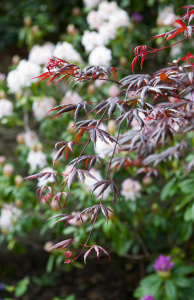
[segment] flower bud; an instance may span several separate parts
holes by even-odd
[[[88,86],[88,90],[87,88],[88,92],[89,95],[94,95],[96,91],[96,89],[94,85],[95,84],[90,84],[92,85]]]
[[[54,246],[52,245],[54,245],[52,241],[47,241],[49,242],[46,242],[44,246],[44,250],[47,252],[49,252],[50,248]]]
[[[159,207],[157,203],[153,203],[152,206],[152,210],[154,214],[157,214],[159,209]]]
[[[34,35],[36,35],[36,34],[39,30],[39,26],[35,25],[31,27],[31,30]]]
[[[24,19],[24,24],[26,27],[30,27],[32,22],[30,16],[26,16]]]
[[[20,60],[21,60],[19,55],[14,55],[12,58],[12,64],[16,66],[19,64]]]
[[[1,232],[3,235],[7,235],[8,234],[8,230],[3,228],[1,228]]]
[[[36,146],[36,150],[39,151],[37,150],[43,151],[44,149],[43,144],[39,142]]]
[[[23,203],[21,199],[16,199],[15,202],[16,207],[21,208],[23,207]]]
[[[74,124],[73,120],[72,122],[71,120],[68,124],[68,129],[69,133],[74,134],[75,128],[76,127],[72,127]]]
[[[3,166],[5,164],[6,158],[5,156],[0,156],[0,165]]]
[[[81,9],[78,7],[74,7],[72,10],[72,14],[75,16],[80,16],[81,14]]]
[[[69,35],[72,36],[73,36],[78,33],[78,31],[73,24],[70,24],[68,25],[66,30]]]
[[[66,258],[70,258],[72,256],[72,252],[70,251],[66,251],[65,253],[64,251],[64,255]]]
[[[160,277],[164,278],[168,278],[170,276],[171,272],[172,271],[168,270],[166,271],[158,271],[157,273]]]
[[[108,123],[107,129],[108,133],[113,134],[115,133],[116,129],[116,125],[114,121],[113,120],[109,120]]]
[[[153,182],[152,178],[146,175],[143,179],[142,182],[142,183],[144,186],[148,186]]]
[[[1,90],[0,93],[0,99],[6,99],[7,95],[6,95],[5,91]]]
[[[16,136],[16,140],[18,144],[25,144],[24,133],[20,133]]]
[[[9,177],[13,174],[14,170],[14,167],[13,166],[9,164],[5,164],[3,168],[3,174],[5,177]]]
[[[128,66],[127,65],[127,61],[128,63],[127,58],[123,57],[122,56],[119,60],[119,64],[124,67]]]
[[[14,179],[14,181],[17,188],[18,186],[18,188],[22,186],[23,185],[22,176],[20,175],[16,175]]]

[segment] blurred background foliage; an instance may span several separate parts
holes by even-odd
[[[44,203],[38,203],[35,196],[37,187],[34,181],[21,181],[21,178],[33,173],[41,171],[44,167],[52,167],[54,144],[60,140],[71,140],[73,136],[73,128],[67,129],[70,125],[70,113],[54,119],[45,116],[52,102],[57,105],[74,97],[67,95],[68,89],[80,96],[85,101],[99,101],[110,96],[110,83],[99,87],[94,85],[90,86],[84,85],[73,87],[62,83],[54,86],[48,85],[44,82],[27,84],[13,91],[2,76],[0,83],[0,99],[9,99],[13,106],[10,113],[1,114],[0,123],[0,156],[0,179],[1,233],[0,237],[1,261],[0,269],[2,286],[0,290],[4,298],[11,299],[46,299],[50,300],[97,299],[133,299],[133,294],[141,279],[154,271],[153,266],[154,259],[161,253],[170,254],[177,266],[191,265],[194,258],[193,229],[194,216],[193,189],[194,178],[192,172],[187,173],[185,166],[193,160],[194,135],[190,132],[186,138],[188,146],[182,158],[159,164],[160,174],[158,178],[146,178],[141,175],[135,175],[139,169],[135,166],[123,170],[114,176],[119,185],[128,177],[141,183],[141,196],[135,195],[135,201],[122,197],[122,201],[113,207],[116,216],[112,215],[108,227],[102,215],[96,223],[90,241],[90,245],[99,243],[111,253],[112,261],[108,262],[103,260],[97,261],[95,257],[89,259],[86,268],[81,258],[71,266],[63,265],[64,258],[62,253],[48,253],[48,248],[54,243],[72,236],[77,241],[84,243],[92,225],[87,221],[81,226],[68,226],[64,228],[62,223],[53,228],[52,223],[44,221],[60,211],[58,205],[51,205]],[[88,65],[89,51],[85,51],[82,41],[84,30],[90,30],[86,18],[91,9],[84,5],[82,1],[67,0],[29,1],[12,1],[0,2],[0,71],[5,74],[18,69],[22,59],[26,59],[34,45],[42,45],[47,42],[55,44],[65,41],[72,45],[82,58],[79,62],[82,68]],[[168,1],[142,0],[122,0],[117,2],[118,6],[127,12],[130,19],[128,26],[117,28],[116,37],[106,42],[106,47],[111,50],[111,65],[122,68],[126,75],[131,74],[131,62],[134,57],[134,49],[137,45],[148,44],[151,36],[169,30],[171,24],[166,25],[158,20],[161,11],[170,5],[175,14],[183,14],[176,9],[192,2],[179,0]],[[188,41],[174,53],[169,49],[148,58],[142,73],[152,73],[160,67],[166,67],[166,63],[193,51],[193,41]],[[189,275],[190,283],[183,280],[182,291],[179,284],[171,283],[167,294],[157,294],[157,284],[153,293],[158,300],[192,300],[194,296],[192,285],[193,268],[181,276]],[[75,199],[70,197],[64,210],[69,213],[81,210],[97,203],[90,195],[88,189],[79,183],[73,183]],[[66,164],[63,157],[56,165],[55,171],[63,174]],[[34,156],[35,167],[29,159],[29,152],[42,154],[36,161]],[[161,39],[149,44],[153,47],[164,47]],[[139,299],[143,296],[142,290],[137,290],[134,296]],[[78,147],[67,163],[79,154]],[[104,179],[105,171],[99,167],[98,171]],[[117,130],[109,125],[109,132],[113,134]],[[142,20],[135,19],[133,13],[138,13]],[[108,195],[106,200],[110,206],[112,197]],[[182,136],[177,133],[177,141],[181,142]],[[47,97],[42,107],[37,105]],[[92,144],[89,149],[90,154],[94,152]],[[75,247],[73,251],[75,256],[79,250]],[[190,291],[185,297],[185,288]],[[173,297],[168,297],[172,290]],[[42,116],[36,113],[42,111]],[[20,85],[16,80],[15,85]]]

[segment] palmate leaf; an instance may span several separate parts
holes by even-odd
[[[181,153],[180,151],[184,148],[182,147],[186,147],[186,143],[184,142],[181,143],[173,147],[171,147],[164,151],[158,154],[154,154],[150,155],[145,159],[144,158],[143,164],[147,165],[154,162],[153,166],[155,167],[156,165],[162,161],[166,161],[167,157],[170,160],[172,160],[173,155],[177,160],[181,155]]]
[[[47,220],[47,221],[55,218],[59,218],[60,216],[60,219],[59,219],[53,223],[53,226],[59,222],[64,221],[66,222],[65,226],[67,224],[69,220],[73,219],[75,216],[75,215],[60,214],[58,215],[56,215],[48,219]]]
[[[68,183],[68,189],[70,190],[71,185],[72,185],[75,180],[76,174],[78,174],[78,176],[81,182],[83,183],[85,179],[85,176],[87,176],[97,181],[97,179],[87,171],[86,170],[78,169],[77,169],[74,167],[71,171],[69,175],[67,176],[66,177],[64,181]]]
[[[129,111],[123,114],[118,118],[117,117],[116,122],[121,121],[119,122],[120,126],[121,124],[124,120],[127,120],[127,126],[126,131],[127,131],[132,122],[134,117],[135,117],[135,118],[139,124],[141,128],[142,129],[145,125],[144,121],[142,119],[139,115],[139,112],[141,112],[145,114],[147,114],[147,111],[139,108],[135,109],[132,109]]]
[[[75,82],[76,83],[80,82],[91,81],[93,82],[98,79],[102,79],[111,80],[111,75],[117,82],[117,76],[116,72],[122,69],[115,68],[115,67],[93,66],[89,66],[82,70],[79,66],[75,65],[63,60],[56,57],[53,57],[47,65],[48,72],[46,72],[35,78],[40,78],[39,82],[46,79],[50,77],[51,78],[49,82],[47,84],[51,82],[56,79],[58,79],[55,83],[55,85],[58,81],[69,78],[66,82],[66,83],[70,80]]]
[[[109,257],[109,262],[111,259],[109,253],[103,248],[100,246],[95,245],[93,246],[86,252],[84,256],[84,261],[86,265],[86,260],[92,249],[94,249],[96,251],[98,259],[99,259],[100,250],[104,252],[106,255],[107,256]]]
[[[100,156],[96,155],[83,155],[85,156],[81,156],[73,160],[69,163],[69,165],[74,164],[72,165],[76,165],[81,162],[86,161],[84,169],[88,166],[88,170],[89,170],[93,167],[96,162],[97,161],[101,166],[101,162],[102,158]]]
[[[107,221],[107,225],[108,225],[109,217],[108,211],[109,212],[113,214],[115,213],[110,209],[104,205],[102,204],[97,204],[99,205],[95,205],[86,209],[81,212],[83,215],[83,213],[87,214],[92,213],[91,220],[92,221],[97,217],[100,211],[100,208]]]
[[[149,85],[151,78],[152,77],[148,74],[135,74],[127,76],[120,80],[121,85],[120,87],[122,88],[128,86],[127,88],[127,92],[126,93],[130,90],[138,89],[142,86]]]
[[[113,192],[113,199],[111,204],[109,205],[112,205],[115,201],[115,200],[118,195],[119,200],[118,203],[120,200],[120,192],[117,186],[113,180],[101,180],[91,186],[93,187],[91,191],[91,195],[97,188],[99,188],[101,185],[102,187],[99,193],[95,198],[95,199],[102,195],[103,196],[104,191],[111,185]]]
[[[59,142],[55,144],[55,148],[59,147],[57,146],[62,146],[55,156],[53,160],[53,166],[57,160],[61,157],[64,151],[66,151],[66,155],[65,160],[66,161],[69,151],[73,152],[73,149],[72,149],[75,144],[79,144],[77,143],[76,143],[73,141],[68,142],[64,141],[60,142]]]
[[[26,177],[21,180],[25,180],[24,179],[28,181],[29,180],[31,180],[35,178],[42,179],[42,181],[44,181],[48,179],[49,177],[52,181],[53,179],[57,187],[57,179],[55,174],[57,173],[51,172],[42,172],[40,173],[34,174]]]
[[[99,128],[95,127],[91,126],[93,127],[90,127],[86,130],[89,130],[90,136],[92,141],[93,141],[96,147],[97,138],[98,138],[103,142],[107,144],[109,144],[109,142],[118,144],[118,143],[110,134],[103,130]]]
[[[72,111],[72,113],[76,113],[74,115],[74,121],[76,124],[78,116],[80,112],[81,108],[84,108],[86,115],[88,114],[88,105],[93,106],[88,102],[86,101],[75,104],[63,104],[53,108],[47,114],[53,111],[59,110],[59,112],[55,115],[52,118],[52,119],[59,116],[60,115],[64,113]]]
[[[61,251],[60,250],[68,248],[71,244],[74,244],[74,240],[70,238],[70,239],[65,240],[60,242],[56,244],[48,250],[51,251],[55,249],[60,249],[57,251]]]

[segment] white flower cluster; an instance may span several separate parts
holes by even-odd
[[[101,1],[98,7],[97,11],[92,10],[88,13],[87,17],[87,21],[91,29],[94,29],[98,31],[91,31],[85,30],[82,39],[82,44],[86,51],[92,51],[89,57],[89,63],[93,65],[100,65],[109,66],[111,58],[112,60],[111,52],[109,49],[105,48],[105,44],[111,39],[115,39],[117,29],[120,27],[127,27],[129,24],[129,17],[126,11],[123,10],[118,7],[116,2]]]
[[[5,116],[11,116],[13,111],[13,103],[10,101],[6,99],[1,99],[0,102],[0,119]]]
[[[164,7],[164,9],[159,11],[159,14],[156,22],[159,27],[164,26],[173,26],[176,19],[180,18],[180,17],[175,15],[174,12],[174,10],[173,5],[169,5],[169,6]]]
[[[44,118],[51,109],[55,106],[56,102],[54,98],[51,98],[45,97],[40,101],[34,101],[32,107],[32,108],[34,115],[37,119],[39,121],[43,120]]]
[[[96,183],[97,183],[97,181],[87,176],[84,182],[86,186],[87,186],[89,190],[92,190],[93,189],[92,185]],[[103,180],[103,179],[99,171],[94,168],[91,168],[89,172],[90,172],[91,176],[92,175],[99,181]],[[104,192],[103,195],[103,200],[106,200],[109,195],[111,191],[110,185]],[[98,187],[94,192],[94,195],[97,196],[100,192],[102,188],[102,186]]]
[[[4,204],[2,210],[1,208],[0,224],[0,228],[3,229],[9,229],[11,227],[12,223],[13,220],[17,220],[21,214],[21,210],[17,208],[12,204]]]
[[[134,201],[141,196],[140,192],[141,188],[141,186],[139,182],[129,178],[125,180],[124,180],[122,184],[121,195],[125,197],[125,200],[129,200]]]
[[[45,154],[40,150],[35,151],[31,149],[28,154],[27,161],[29,164],[32,171],[33,169],[33,171],[37,169],[38,166],[41,170],[45,165],[46,167],[47,161],[46,154]]]
[[[32,131],[30,130],[23,134],[24,136],[23,135],[25,145],[29,148],[30,148],[38,144],[39,140],[38,141],[38,136],[35,131]]]
[[[91,8],[97,6],[101,0],[83,0],[85,6]]]
[[[30,86],[32,82],[36,82],[39,80],[37,79],[31,79],[37,77],[41,72],[41,67],[37,64],[33,62],[25,60],[21,60],[18,65],[16,69],[9,72],[7,78],[7,84],[11,92],[17,92],[23,87],[28,87]]]
[[[65,41],[65,42],[62,43],[60,42],[57,44],[54,50],[53,55],[54,56],[58,58],[62,59],[69,62],[81,62],[82,60],[80,54],[75,50],[71,44]]]
[[[68,90],[63,98],[60,103],[61,104],[76,104],[84,100],[82,98],[77,92],[72,92],[71,90]]]
[[[55,47],[53,43],[47,42],[42,46],[38,45],[34,45],[31,50],[29,54],[29,61],[33,62],[39,65],[46,65],[49,61],[51,58],[53,54],[54,49]]]

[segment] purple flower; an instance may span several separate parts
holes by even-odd
[[[139,13],[137,12],[133,12],[131,16],[132,16],[133,20],[136,22],[141,22],[143,20],[143,16]]]
[[[157,271],[167,271],[171,269],[173,267],[174,263],[169,261],[171,260],[171,256],[169,256],[159,255],[158,259],[156,261],[155,259],[154,269]]]
[[[3,291],[4,289],[4,284],[2,283],[0,283],[0,291]]]
[[[153,296],[151,295],[147,295],[145,296],[140,300],[155,300]]]

